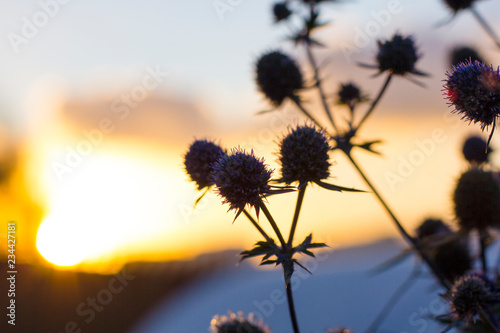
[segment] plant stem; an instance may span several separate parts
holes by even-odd
[[[294,304],[292,292],[291,283],[289,282],[287,283],[286,284],[286,291],[288,304],[294,333],[299,333],[298,323],[297,321]]]
[[[293,244],[293,239],[297,224],[299,215],[304,197],[307,185],[306,183],[299,191],[296,204],[295,210],[288,240],[288,247],[291,248]]]
[[[357,127],[356,128],[356,132],[359,128],[366,120],[373,111],[378,103],[385,92],[394,74],[390,73],[387,78],[384,84],[379,92],[377,96],[373,101],[369,109],[361,120]]]
[[[288,249],[287,248],[287,244],[284,239],[274,219],[265,204],[261,200],[260,204],[260,208],[261,208],[272,227],[276,234],[284,250]]]
[[[480,232],[479,230],[480,250],[481,259],[482,265],[482,269],[485,274],[487,274],[487,268],[486,249],[487,235],[485,231],[483,230],[481,230]]]
[[[493,40],[497,47],[500,47],[500,40],[489,24],[486,21],[480,13],[472,6],[469,8],[473,15],[477,20],[481,26],[485,31]]]
[[[315,123],[315,125],[322,129],[323,129],[323,126],[307,111],[302,105],[302,104],[298,98],[292,98],[292,100],[297,106],[304,114],[305,116]]]
[[[248,212],[245,208],[243,211],[243,212],[245,215],[255,227],[262,235],[265,239],[267,241],[269,241],[271,239],[267,234],[260,226],[255,220]]]
[[[322,82],[319,76],[319,69],[317,65],[311,49],[311,45],[309,41],[307,41],[306,46],[307,53],[308,57],[310,63],[313,68],[314,73],[315,85],[318,89],[323,106],[324,110],[332,125],[334,130],[337,132],[337,128],[333,118],[322,86]]]
[[[350,153],[345,152],[347,156],[351,162],[365,182],[370,188],[389,215],[390,215],[399,231],[406,240],[419,254],[422,259],[428,266],[431,270],[434,275],[446,289],[451,288],[449,284],[443,276],[441,272],[437,269],[426,253],[422,249],[418,240],[410,236],[401,224],[392,211],[363,171],[353,158]]]

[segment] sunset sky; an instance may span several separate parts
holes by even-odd
[[[255,115],[269,106],[255,86],[253,65],[261,53],[278,48],[297,58],[307,78],[312,76],[303,50],[284,40],[294,25],[274,25],[271,13],[272,1],[235,1],[231,10],[220,13],[212,0],[170,1],[70,1],[63,5],[55,1],[2,1],[0,16],[0,73],[0,136],[15,149],[19,162],[10,182],[0,190],[4,198],[2,220],[17,220],[26,236],[37,233],[37,247],[46,259],[60,265],[95,270],[133,260],[159,260],[192,256],[209,251],[248,247],[260,236],[243,217],[232,224],[234,214],[211,192],[194,211],[192,206],[199,194],[183,170],[183,155],[194,138],[212,138],[227,148],[240,146],[252,150],[276,169],[277,138],[286,133],[287,126],[303,122],[302,116],[289,104],[274,113]],[[340,82],[355,81],[373,98],[385,78],[372,78],[373,71],[356,66],[356,62],[373,63],[377,40],[389,38],[396,32],[413,35],[422,56],[416,67],[432,76],[418,79],[428,86],[423,89],[405,78],[396,78],[361,134],[365,139],[382,139],[382,157],[358,152],[358,160],[410,231],[424,218],[433,215],[452,221],[451,193],[455,179],[466,166],[460,155],[461,144],[468,133],[480,134],[478,126],[469,126],[451,113],[442,96],[442,81],[448,68],[448,51],[458,44],[478,46],[481,53],[496,67],[499,59],[493,43],[469,13],[462,13],[445,25],[451,14],[439,0],[366,1],[361,0],[325,5],[324,18],[333,22],[317,34],[328,47],[314,50],[320,61],[328,60],[324,73],[326,88],[334,94]],[[371,194],[334,193],[315,188],[308,190],[297,233],[299,239],[312,232],[318,240],[340,247],[398,235],[387,216]],[[343,156],[333,152],[332,182],[348,187],[367,188]],[[297,194],[292,193],[269,199],[269,208],[287,234]],[[500,3],[485,0],[476,6],[499,33],[500,27],[490,14],[499,11]],[[27,25],[44,10],[41,3],[50,3],[51,16],[32,31]],[[310,108],[321,114],[314,94],[309,94]],[[36,237],[25,237],[31,244],[20,245],[32,252]],[[409,161],[417,155],[425,157],[414,166]],[[3,144],[0,150],[7,157],[12,151]],[[492,147],[500,147],[498,136],[493,137]],[[402,177],[402,181],[390,182],[394,174]],[[334,106],[340,120],[344,111]],[[268,223],[261,217],[261,225],[268,229]],[[492,155],[498,166],[500,157]]]

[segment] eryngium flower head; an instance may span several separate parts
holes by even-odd
[[[281,166],[282,181],[287,184],[297,181],[302,185],[310,181],[317,181],[328,178],[330,174],[329,169],[330,165],[329,158],[330,145],[325,133],[313,126],[304,125],[295,128],[280,141],[279,161]]]
[[[441,243],[445,238],[452,235],[452,231],[442,220],[438,219],[428,218],[416,229],[417,238],[422,241],[423,249],[428,253],[430,258],[434,262],[437,269],[442,273],[443,277],[449,281],[453,282],[456,278],[461,276],[471,268],[471,260],[467,243],[459,239],[451,239],[447,242]]]
[[[210,327],[210,332],[213,333],[271,333],[267,326],[263,324],[262,320],[256,321],[253,314],[249,314],[247,318],[240,312],[236,314],[229,312],[227,316],[225,315],[221,316],[217,315],[212,319]]]
[[[500,225],[500,187],[497,178],[493,172],[477,168],[472,168],[461,175],[456,186],[453,197],[455,214],[461,227],[466,230],[477,229],[482,230],[488,227],[495,227]]]
[[[272,172],[264,163],[264,160],[254,156],[253,151],[247,154],[244,150],[238,149],[233,149],[231,153],[220,158],[213,165],[212,180],[216,187],[219,194],[223,199],[223,203],[228,203],[231,209],[236,210],[238,215],[242,211],[247,204],[254,207],[258,210],[261,202],[261,197],[269,192],[270,188],[269,182]]]
[[[483,59],[476,50],[470,47],[466,46],[463,46],[453,49],[450,55],[450,64],[453,68],[453,66],[457,66],[461,63],[469,61],[469,62],[473,62],[477,61],[481,63],[484,62]]]
[[[281,105],[285,98],[297,98],[297,91],[303,88],[303,77],[300,69],[294,60],[287,55],[279,51],[272,51],[261,56],[257,62],[256,67],[256,80],[259,88],[274,105],[277,106]]]
[[[213,184],[210,178],[211,165],[226,153],[220,146],[213,142],[208,140],[195,140],[190,146],[184,157],[184,163],[186,171],[190,177],[198,186],[199,191],[200,190]]]
[[[423,240],[429,236],[444,235],[450,234],[452,232],[450,228],[440,219],[429,218],[424,220],[424,222],[417,228],[416,232],[418,240]]]
[[[470,323],[476,319],[477,319],[481,310],[485,310],[500,299],[497,291],[491,288],[491,283],[486,283],[485,278],[477,275],[468,274],[457,280],[446,297],[450,303],[451,314],[454,320],[460,320],[465,319],[467,323]]]
[[[279,22],[283,20],[286,20],[292,13],[288,7],[288,6],[287,2],[279,2],[274,4],[273,8],[273,12],[275,20],[275,22]]]
[[[498,70],[494,70],[491,65],[485,65],[476,61],[475,63],[467,62],[463,63],[453,68],[451,73],[446,72],[447,78],[445,81],[444,90],[445,97],[449,100],[449,104],[454,107],[453,111],[462,115],[462,119],[475,123],[480,123],[483,131],[485,127],[493,124],[500,112],[500,74]]]
[[[397,75],[403,75],[407,73],[419,73],[415,68],[415,64],[419,58],[412,36],[404,37],[399,34],[395,34],[391,40],[383,41],[378,41],[379,51],[376,58],[380,72],[389,71]]]
[[[351,107],[358,103],[365,101],[366,97],[362,95],[361,91],[358,86],[351,82],[345,84],[341,84],[338,93],[338,103],[341,104],[347,105]]]
[[[492,151],[492,149],[487,147],[487,142],[479,136],[470,136],[464,141],[462,152],[464,157],[467,161],[471,163],[475,163],[479,164],[488,161],[489,155]]]
[[[444,1],[448,7],[452,9],[455,13],[460,10],[466,9],[470,7],[476,0],[444,0]]]

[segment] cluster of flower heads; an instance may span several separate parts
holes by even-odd
[[[253,314],[246,316],[241,312],[235,313],[229,311],[228,315],[223,315],[221,316],[217,315],[212,319],[210,327],[210,332],[213,333],[272,333],[267,326],[263,324],[262,320],[256,320]]]
[[[186,170],[190,177],[197,185],[199,190],[214,185],[223,202],[229,204],[231,210],[235,210],[238,216],[247,205],[255,208],[258,213],[264,196],[286,190],[273,190],[270,182],[273,171],[265,164],[263,159],[255,156],[253,151],[247,152],[241,149],[233,149],[228,153],[218,145],[211,141],[205,140],[196,140],[189,148],[184,161]],[[325,133],[316,127],[308,125],[302,125],[290,130],[289,134],[284,137],[280,143],[279,159],[282,177],[279,181],[288,185],[295,182],[302,186],[309,182],[319,182],[329,177],[329,168],[331,164],[329,160],[329,152],[331,147]],[[333,188],[338,191],[343,188]]]

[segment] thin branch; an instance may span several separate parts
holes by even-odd
[[[260,207],[271,225],[277,236],[284,250],[287,248],[287,244],[284,239],[275,221],[270,212],[265,204],[261,200]]]
[[[500,48],[500,40],[492,28],[478,11],[472,6],[469,8],[473,15],[477,20],[481,26],[485,31],[493,40],[496,45],[496,46]]]
[[[363,124],[373,111],[377,105],[381,98],[385,92],[394,74],[390,73],[387,78],[379,93],[375,99],[372,103],[369,109],[361,120],[359,124],[357,125],[356,130],[357,131],[362,124]]]
[[[262,235],[265,239],[267,241],[269,241],[271,239],[267,234],[251,215],[249,213],[245,208],[243,211],[243,212],[245,215],[255,227]]]
[[[293,239],[297,224],[299,215],[304,197],[307,184],[300,188],[297,199],[295,210],[288,240],[288,247],[291,248],[293,244]]]

